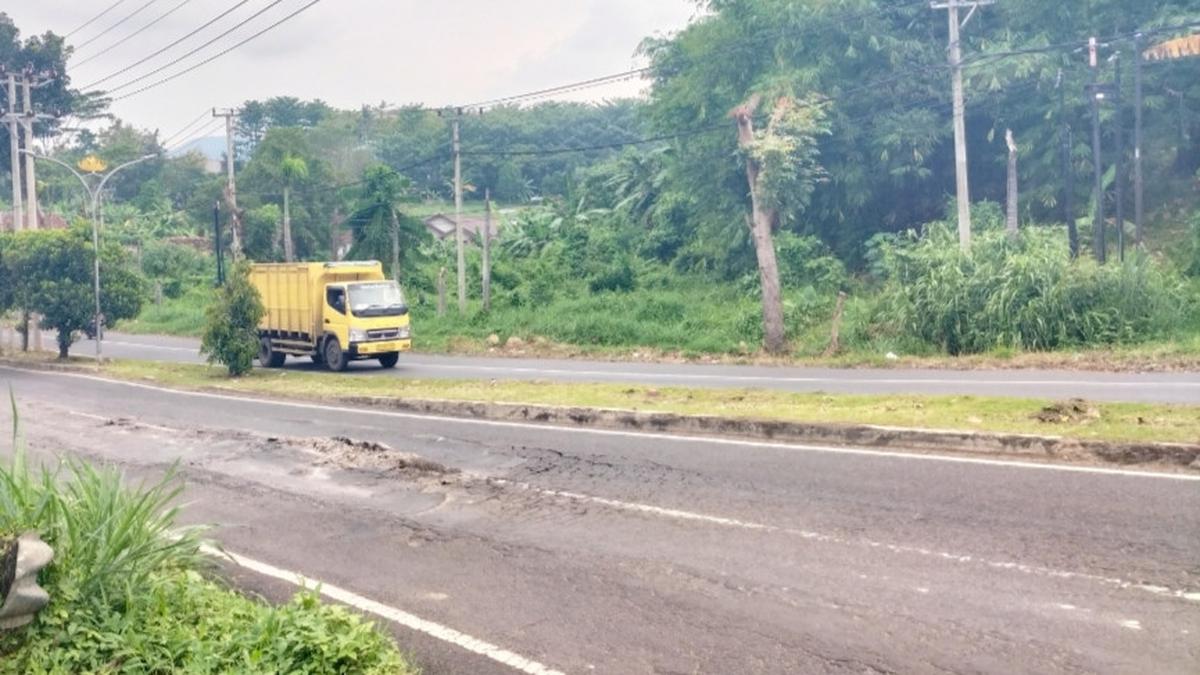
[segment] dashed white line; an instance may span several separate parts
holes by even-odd
[[[1200,603],[1200,591],[1181,590],[1150,584],[1134,582],[1119,578],[1061,570],[1007,561],[996,561],[969,555],[934,550],[922,547],[869,540],[853,540],[829,534],[662,507],[571,492],[539,488],[530,484],[493,478],[493,483],[533,492],[546,496],[597,504],[620,510],[639,512],[672,519],[695,521],[727,527],[798,537],[805,540],[849,546],[864,546],[900,554],[925,556],[965,564],[978,564],[994,569],[1018,572],[1024,574],[1062,579],[1074,579],[1134,590],[1171,598]]]
[[[1200,474],[1155,472],[1031,461],[1009,460],[835,446],[826,446],[672,434],[572,427],[522,422],[476,419],[341,406],[173,389],[166,387],[69,372],[39,371],[0,364],[0,369],[44,376],[80,379],[116,386],[135,388],[178,396],[326,412],[334,412],[356,415],[440,422],[444,424],[534,430],[542,432],[567,433],[651,440],[662,440],[711,445],[757,448],[787,451],[874,457],[1063,472],[1193,482],[1200,482]]]
[[[241,567],[262,575],[316,591],[328,598],[359,610],[379,617],[482,656],[529,675],[564,675],[559,671],[486,641],[373,600],[333,585],[308,578],[299,573],[287,570],[241,555],[205,545],[202,550],[209,555],[226,559]]]

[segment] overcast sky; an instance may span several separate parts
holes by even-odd
[[[420,103],[435,105],[473,102],[615,73],[645,64],[635,58],[636,47],[647,36],[668,34],[682,28],[697,11],[692,0],[324,0],[302,14],[214,62],[162,86],[114,104],[113,113],[141,127],[161,129],[168,136],[211,107],[232,107],[247,99],[285,95],[322,99],[336,107],[355,108],[364,103]],[[74,87],[85,85],[132,64],[237,4],[237,0],[189,0],[176,12],[124,44],[70,71]],[[116,0],[14,0],[4,8],[25,36],[50,30],[66,34],[111,5]],[[270,4],[271,0],[250,0],[242,8],[200,34],[141,67],[106,82],[101,88],[121,84],[184,54]],[[282,0],[277,7],[193,57],[137,85],[152,83],[250,35],[306,4],[310,0]],[[83,61],[175,7],[183,0],[154,0],[145,10],[78,51],[73,62]],[[131,14],[150,0],[125,0],[108,14],[70,38],[77,46]],[[623,83],[578,93],[574,98],[601,99],[639,93],[641,83]]]

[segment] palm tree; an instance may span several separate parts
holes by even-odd
[[[307,164],[302,158],[289,154],[284,157],[279,166],[279,173],[283,188],[283,220],[282,235],[284,250],[284,257],[286,262],[294,262],[295,257],[294,246],[291,229],[290,204],[290,195],[293,184],[307,179],[309,173]]]
[[[381,165],[368,168],[364,173],[363,184],[351,222],[354,227],[356,252],[375,258],[383,258],[382,254],[390,248],[391,260],[390,273],[399,284],[401,251],[400,247],[401,229],[404,221],[399,212],[401,203],[411,188],[409,181],[390,167]]]

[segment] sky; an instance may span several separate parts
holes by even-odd
[[[235,107],[243,101],[282,95],[321,99],[336,107],[417,103],[435,106],[471,103],[616,73],[645,65],[636,55],[638,45],[648,36],[667,35],[684,27],[697,12],[694,0],[325,0],[233,52],[175,80],[113,104],[111,112],[139,127],[174,134],[211,107]],[[238,4],[239,0],[123,0],[116,8],[70,37],[70,43],[80,46],[142,7],[146,8],[90,43],[78,48],[72,64],[104,51],[96,59],[68,68],[74,87],[84,86],[131,65]],[[3,9],[26,37],[49,30],[65,35],[113,4],[116,0],[16,0]],[[271,4],[275,0],[248,0],[228,17],[146,64],[103,83],[99,88],[121,85],[182,55]],[[310,0],[284,0],[250,23],[178,65],[113,94],[128,93],[178,71],[266,27],[306,4]],[[645,83],[624,82],[566,96],[569,100],[598,100],[639,94]],[[109,46],[178,6],[176,11],[121,45],[106,51]]]

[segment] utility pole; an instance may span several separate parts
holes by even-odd
[[[1134,169],[1133,167],[1135,223],[1135,246],[1141,246],[1143,242],[1144,230],[1144,196],[1142,147],[1143,143],[1143,108],[1144,104],[1143,81],[1143,35],[1139,32],[1134,39],[1135,91]]]
[[[491,210],[490,187],[485,192],[485,216],[482,243],[482,290],[483,308],[485,312],[490,311],[490,295],[491,272],[490,249],[492,230]]]
[[[1124,262],[1125,256],[1125,248],[1124,187],[1126,179],[1124,161],[1125,144],[1124,135],[1123,97],[1121,88],[1122,82],[1120,51],[1116,51],[1112,58],[1114,66],[1114,90],[1113,101],[1115,108],[1115,176],[1114,180],[1115,188],[1116,228],[1119,261]]]
[[[237,116],[237,111],[233,109],[218,110],[214,107],[212,114],[214,118],[220,117],[225,119],[227,154],[226,160],[227,176],[226,200],[230,209],[231,232],[231,246],[235,261],[241,252],[240,228],[241,222],[241,216],[237,204],[237,193],[235,171],[234,132],[233,123]]]
[[[1073,132],[1067,118],[1066,97],[1066,83],[1061,68],[1058,77],[1061,156],[1061,170],[1063,178],[1063,193],[1062,197],[1063,211],[1063,217],[1067,227],[1069,250],[1069,256],[1073,260],[1079,257],[1079,238],[1074,206],[1075,188],[1074,165],[1072,153],[1073,141]]]
[[[220,201],[219,199],[214,202],[213,218],[214,232],[214,252],[216,264],[216,284],[219,288],[224,285],[224,267],[223,256],[222,235],[220,223]]]
[[[1098,45],[1096,37],[1091,37],[1089,41],[1089,84],[1088,91],[1091,105],[1093,146],[1094,193],[1093,253],[1097,262],[1103,264],[1106,260],[1106,237],[1104,215],[1103,171],[1102,167],[1099,99],[1101,95],[1098,83]]]
[[[18,231],[23,228],[22,217],[21,173],[20,160],[20,134],[16,106],[17,90],[15,73],[9,73],[7,93],[8,103],[8,113],[6,117],[10,137],[11,159],[10,163],[12,180],[12,231]]]
[[[27,153],[25,169],[26,192],[25,205],[26,229],[35,230],[39,229],[39,212],[36,189],[36,173],[34,156]],[[22,120],[24,127],[26,149],[31,153],[33,152],[33,124],[36,119],[32,108],[31,95],[32,84],[27,74],[22,79],[24,89],[23,98],[24,114]]]
[[[1007,199],[1006,228],[1007,236],[1015,241],[1019,235],[1018,151],[1012,129],[1006,129],[1006,144],[1009,152],[1007,170]]]
[[[994,4],[995,0],[948,0],[941,2],[934,0],[930,6],[934,10],[948,9],[949,33],[949,58],[952,70],[953,109],[954,125],[956,173],[956,193],[960,247],[965,251],[969,250],[971,241],[971,225],[968,159],[965,122],[965,108],[962,71],[962,58],[960,32],[975,14],[979,7]],[[960,24],[959,13],[960,8],[969,8],[970,12]]]
[[[456,110],[452,128],[452,140],[454,159],[455,220],[455,228],[457,259],[457,281],[459,312],[464,315],[466,311],[466,288],[465,265],[464,236],[462,218],[463,205],[462,200],[461,154],[460,133],[460,121],[462,114],[461,108]]]

